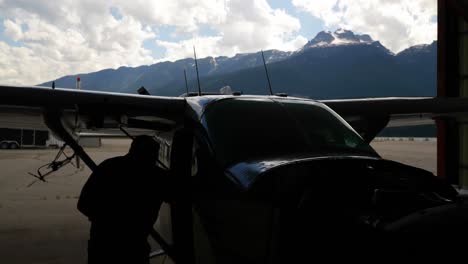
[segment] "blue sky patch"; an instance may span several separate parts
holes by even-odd
[[[123,16],[120,11],[117,7],[112,6],[111,8],[110,6],[110,12],[113,17],[117,20],[121,20],[123,17]]]
[[[306,12],[300,10],[293,5],[291,1],[277,0],[267,0],[272,9],[282,9],[286,11],[290,15],[300,20],[301,26],[300,30],[298,31],[298,35],[301,35],[305,37],[310,40],[315,37],[317,33],[323,30],[324,26],[323,21],[311,15]]]
[[[212,27],[208,25],[204,24],[199,26],[200,28],[200,35],[203,36],[215,36],[219,35],[219,32]]]
[[[143,47],[146,49],[150,50],[152,53],[152,57],[156,59],[161,59],[165,57],[166,49],[165,47],[157,45],[154,39],[148,39],[150,40],[145,40],[143,43]]]
[[[5,35],[4,19],[0,19],[0,41],[7,43],[9,46],[20,47],[25,46],[23,45],[25,44],[20,41],[15,41]],[[27,30],[28,29],[27,25],[21,25],[23,31]]]
[[[163,25],[157,28],[158,34],[158,35],[157,39],[166,41],[175,42],[177,42],[186,39],[184,36],[175,33],[177,28],[176,26],[168,25]]]

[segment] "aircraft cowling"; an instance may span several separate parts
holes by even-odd
[[[226,170],[226,175],[238,190],[237,198],[214,202],[217,212],[210,212],[216,219],[207,220],[211,225],[206,225],[208,232],[212,234],[229,228],[230,232],[223,231],[223,236],[216,238],[219,256],[230,255],[223,260],[234,259],[239,261],[256,263],[261,260],[270,259],[265,263],[283,263],[308,259],[321,255],[329,258],[339,252],[346,254],[351,258],[358,257],[390,253],[393,243],[403,242],[403,237],[395,234],[404,229],[406,234],[413,234],[401,226],[414,226],[415,221],[426,221],[422,218],[417,220],[410,216],[426,210],[432,210],[446,206],[457,206],[460,201],[456,190],[451,186],[446,184],[427,171],[391,161],[367,157],[338,156],[246,162],[235,164]],[[468,218],[468,208],[462,208],[455,213]],[[398,248],[399,252],[404,252],[405,248]],[[438,221],[443,230],[443,221]],[[408,216],[413,220],[405,220]]]

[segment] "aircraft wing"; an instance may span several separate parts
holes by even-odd
[[[434,124],[434,120],[468,114],[468,98],[450,98],[428,97],[389,97],[385,98],[340,99],[336,100],[324,100],[320,101],[331,108],[346,120],[357,132],[361,134],[366,141],[370,142],[383,128],[388,127],[408,126]]]
[[[54,89],[43,87],[0,86],[0,100],[2,124],[10,124],[27,125],[36,124],[37,120],[33,121],[34,117],[43,117],[48,112],[59,111],[63,113],[64,122],[74,123],[80,121],[82,123],[69,125],[79,125],[80,131],[117,128],[121,125],[144,128],[146,126],[172,126],[183,119],[185,108],[185,102],[184,98],[170,97],[146,96],[130,94],[88,91],[67,89]],[[15,115],[20,116],[29,116],[27,120],[20,118],[14,118]],[[79,117],[78,121],[74,120]]]
[[[77,143],[76,139],[80,133],[110,134],[115,135],[119,134],[123,135],[119,128],[122,126],[131,131],[132,129],[139,133],[143,130],[152,131],[164,131],[173,129],[184,121],[186,102],[184,98],[141,95],[101,92],[28,86],[0,86],[0,126],[36,129],[47,126],[54,134],[69,145],[83,160],[90,168],[94,168],[95,164]]]
[[[162,97],[156,96],[102,92],[29,86],[0,86],[0,125],[37,128],[45,123],[58,137],[68,143],[74,141],[72,136],[96,136],[101,135],[109,137],[124,135],[118,128],[122,126],[137,134],[145,131],[161,131],[170,130],[182,123],[185,117],[186,105],[186,99],[179,97]],[[468,114],[468,98],[433,98],[429,97],[411,98],[377,98],[326,100],[321,101],[334,110],[351,124],[357,132],[361,134],[365,140],[369,142],[386,126],[398,126],[417,125],[433,123],[434,119],[460,115]],[[75,146],[74,150],[81,156],[79,146]]]

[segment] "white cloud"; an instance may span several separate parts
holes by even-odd
[[[125,0],[117,0],[113,2],[115,3],[123,14],[131,15],[146,24],[161,25],[168,25],[175,26],[179,33],[184,33],[189,34],[197,32],[201,24],[215,24],[223,21],[226,16],[225,2],[230,0],[181,0],[173,1],[161,0],[157,1],[135,0],[131,1]]]
[[[157,62],[144,43],[151,43],[166,48],[163,60],[174,60],[192,56],[195,44],[199,58],[209,56],[230,56],[240,53],[269,49],[296,50],[303,46],[308,40],[298,33],[301,27],[300,21],[283,10],[271,8],[266,0],[131,0],[82,0],[78,1],[72,0],[0,0],[0,16],[4,30],[0,47],[0,83],[35,84],[54,79],[65,75],[123,66],[135,66]],[[436,0],[405,1],[401,0],[291,0],[296,7],[324,21],[326,27],[330,29],[341,27],[368,34],[396,52],[411,45],[430,42],[436,38],[436,22],[432,19],[437,13]],[[173,41],[159,37],[159,30],[166,26],[176,29],[172,34],[180,40]],[[118,10],[119,16],[114,17],[111,10]],[[210,28],[211,33],[207,35],[205,28]],[[16,46],[10,46],[14,41]]]
[[[227,0],[223,8],[225,11],[223,16],[218,17],[211,22],[210,26],[220,34],[214,37],[196,36],[187,40],[175,42],[157,41],[157,44],[166,48],[167,52],[167,59],[173,59],[192,55],[192,46],[196,45],[200,57],[209,56],[221,56],[219,55],[231,56],[237,53],[254,52],[265,49],[297,50],[307,42],[306,38],[297,34],[301,26],[300,21],[296,18],[279,9],[272,9],[265,0]]]
[[[0,79],[3,83],[19,85],[20,84],[24,84],[24,80],[33,81],[38,81],[41,74],[43,74],[50,69],[56,70],[60,72],[61,68],[55,62],[48,63],[34,55],[31,49],[23,47],[11,47],[4,42],[0,42]]]
[[[326,27],[331,28],[340,27],[371,35],[375,39],[379,40],[392,51],[397,52],[412,45],[431,42],[437,38],[437,24],[432,18],[437,15],[437,0],[419,0],[415,1],[393,0],[292,0],[293,4],[300,9],[324,21]]]
[[[21,26],[14,22],[10,20],[5,20],[3,24],[4,24],[5,30],[5,35],[9,37],[15,41],[18,41],[21,37],[22,39],[22,31]]]
[[[151,55],[151,51],[143,48],[143,41],[156,38],[156,34],[144,27],[141,22],[130,16],[124,17],[120,20],[116,20],[110,12],[110,5],[100,1],[73,1],[69,0],[57,2],[47,1],[5,1],[0,6],[0,16],[4,18],[5,35],[18,43],[23,47],[9,47],[5,42],[1,42],[0,57],[3,61],[0,65],[0,82],[5,83],[32,85],[61,77],[65,75],[96,71],[105,68],[113,68],[125,65],[135,66],[153,63],[154,59]]]
[[[216,56],[217,54],[232,53],[232,51],[221,50],[221,47],[218,45],[222,39],[219,35],[214,37],[201,37],[193,39],[176,42],[161,41],[161,40],[156,41],[156,44],[162,46],[166,48],[166,55],[163,60],[168,60],[173,61],[182,58],[193,58],[193,47],[195,46],[197,50],[197,56],[198,58],[210,56]]]
[[[173,60],[192,56],[192,45],[196,45],[200,57],[224,55],[274,48],[289,50],[297,49],[306,42],[306,38],[296,35],[301,26],[299,20],[289,15],[283,10],[271,8],[266,0],[155,0],[151,1],[139,0],[109,0],[105,1],[87,0],[59,0],[55,1],[43,0],[0,0],[0,16],[3,20],[4,37],[16,42],[16,46],[10,46],[5,42],[1,42],[0,57],[0,83],[35,84],[58,78],[64,75],[95,71],[105,68],[114,68],[125,65],[132,66],[155,63],[152,51],[145,47],[144,43],[149,41],[167,49],[164,59]],[[158,36],[159,29],[165,25],[175,28],[174,35],[183,41],[171,42]],[[214,33],[207,36],[203,29],[209,27]],[[111,11],[118,12],[119,16],[114,16]]]

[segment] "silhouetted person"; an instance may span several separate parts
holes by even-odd
[[[150,248],[147,240],[149,233],[158,217],[159,210],[168,188],[166,172],[155,165],[159,151],[159,144],[152,138],[148,136],[139,136],[133,140],[128,155],[116,157],[103,161],[91,175],[82,190],[78,204],[78,210],[88,217],[91,222],[90,238],[88,242],[88,263],[92,264],[99,263],[148,263]]]

